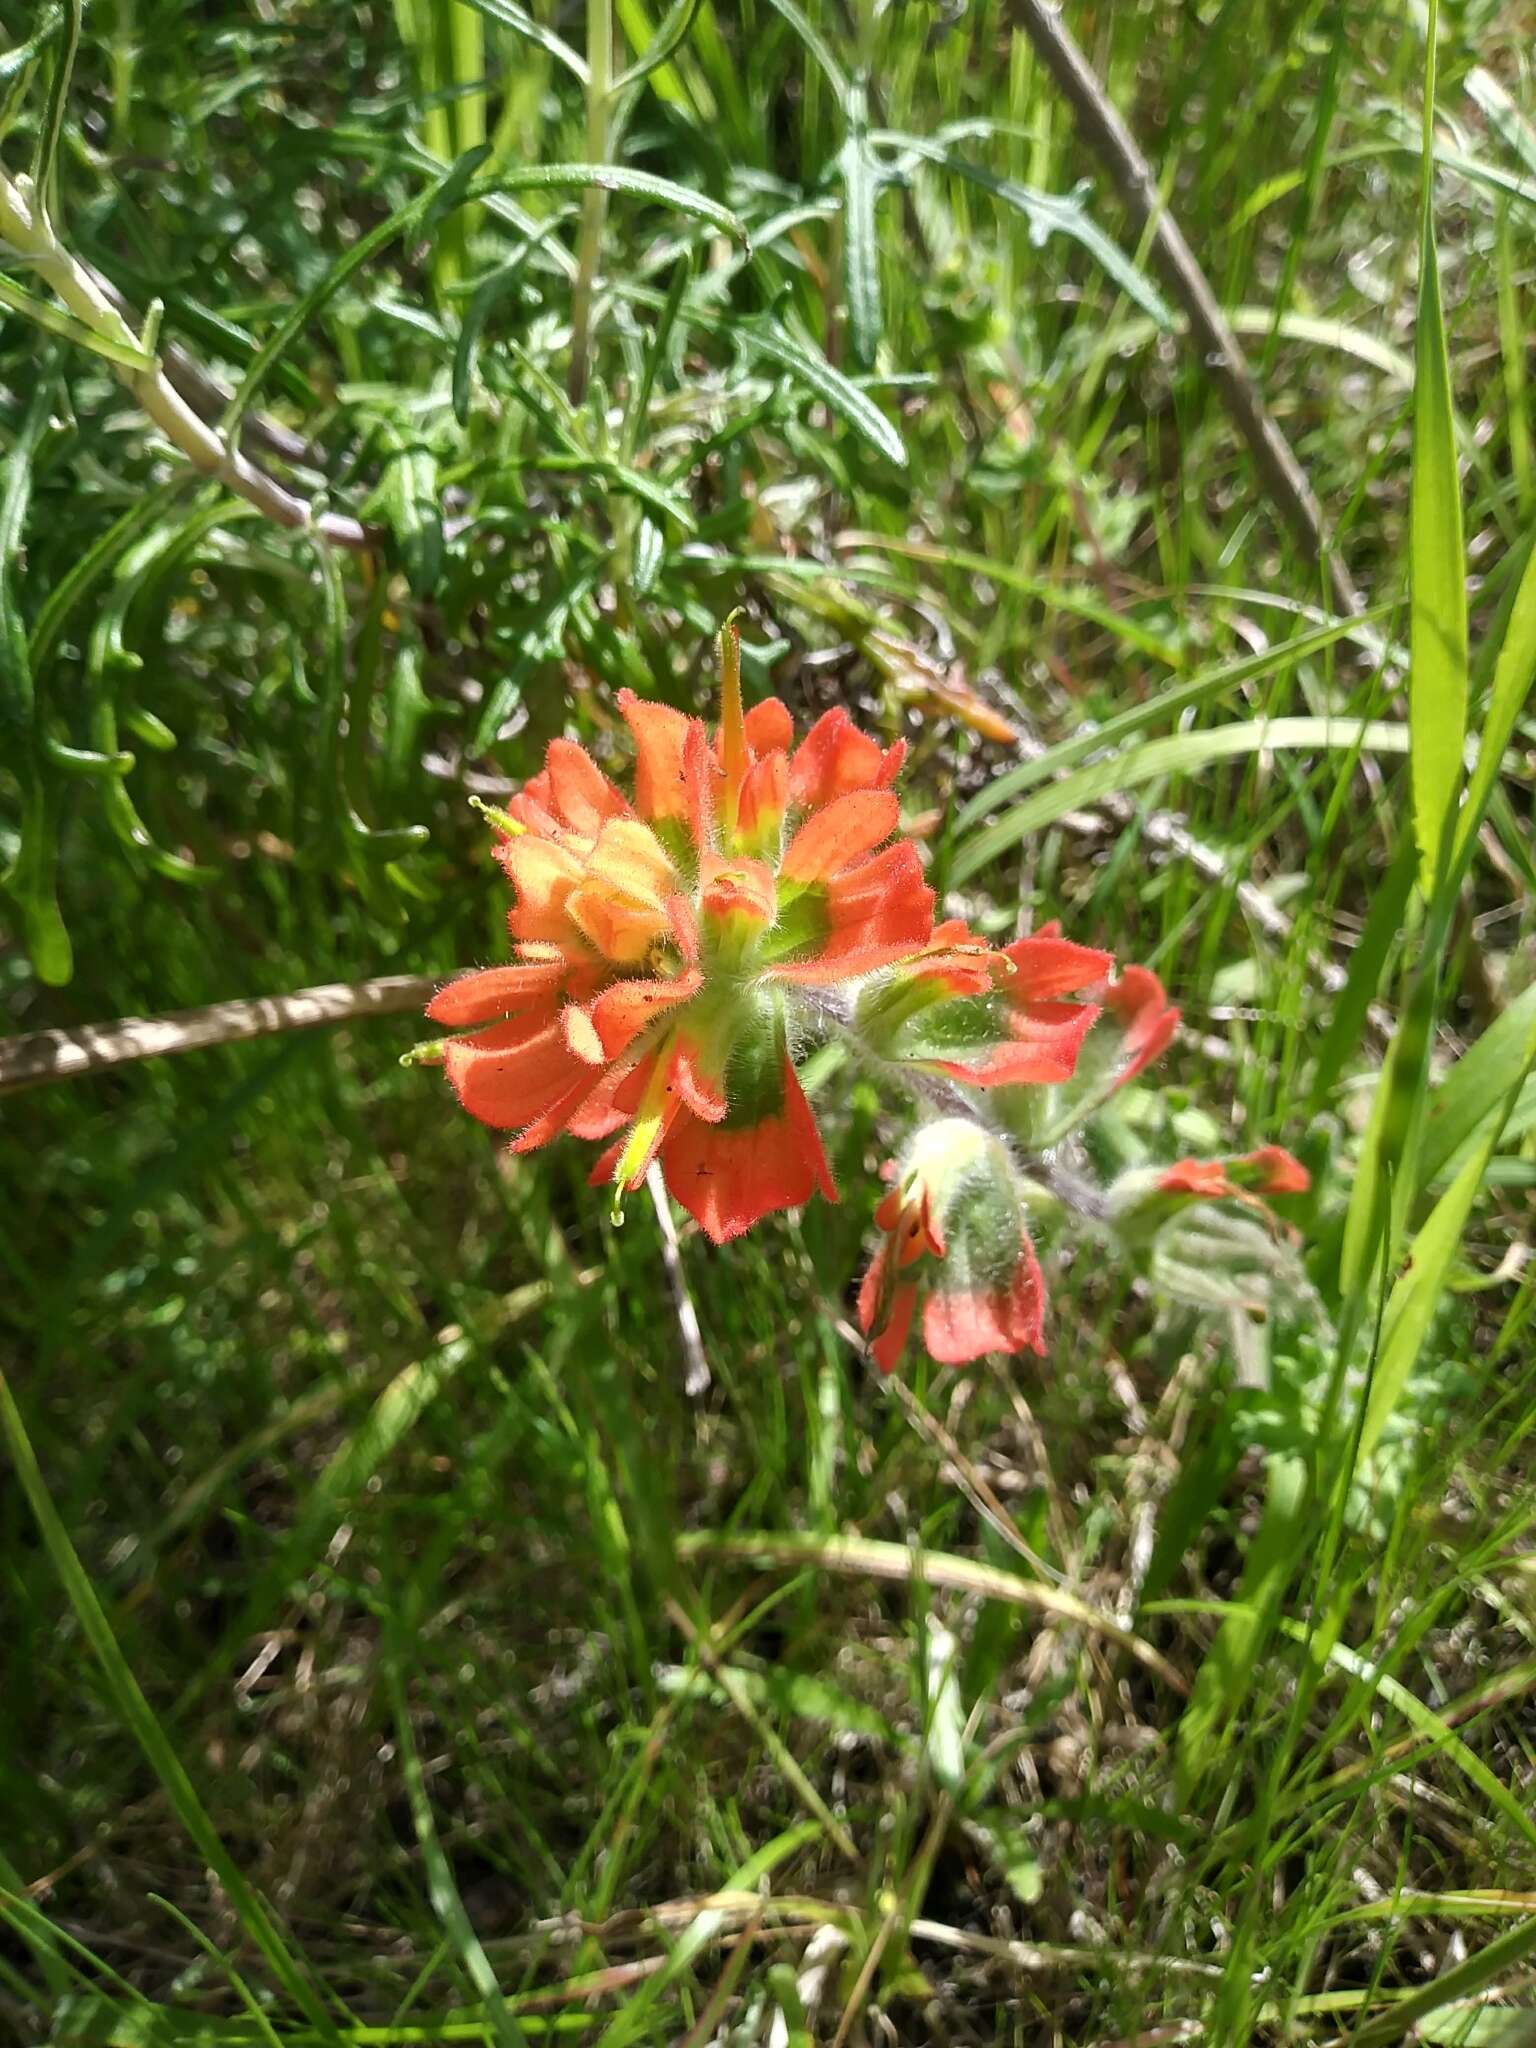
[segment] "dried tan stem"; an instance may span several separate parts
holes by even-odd
[[[200,1050],[251,1038],[421,1009],[438,983],[434,977],[390,976],[361,982],[319,985],[289,995],[224,1002],[147,1019],[127,1018],[105,1024],[47,1030],[0,1041],[0,1096],[54,1081],[69,1080],[126,1063]]]
[[[1116,182],[1139,233],[1150,233],[1154,257],[1167,285],[1186,312],[1194,338],[1274,502],[1311,558],[1324,568],[1337,609],[1346,613],[1361,611],[1362,601],[1340,557],[1332,549],[1323,515],[1306,476],[1265,401],[1243,351],[1183,233],[1164,204],[1150,164],[1062,20],[1059,10],[1044,0],[1015,0],[1015,17],[1074,112],[1087,139]]]

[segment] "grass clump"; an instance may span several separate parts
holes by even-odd
[[[1151,162],[1369,608],[1349,617],[1272,499],[1170,286],[1009,10],[502,5],[76,8],[0,11],[0,163],[9,193],[0,335],[0,985],[13,1035],[503,958],[505,897],[468,797],[503,805],[562,731],[617,770],[619,689],[703,713],[721,618],[740,604],[746,688],[910,742],[905,801],[942,904],[999,944],[1044,920],[1157,971],[1185,1013],[1179,1047],[1100,1119],[1098,1172],[1285,1143],[1310,1167],[1297,1264],[1263,1315],[1194,1298],[1210,1245],[1173,1265],[1055,1252],[1047,1357],[879,1378],[851,1327],[879,1168],[902,1135],[886,1095],[848,1068],[807,1072],[844,1202],[770,1220],[720,1251],[639,1192],[616,1228],[573,1145],[518,1159],[447,1109],[439,1077],[397,1064],[425,1028],[408,1013],[129,1064],[7,1096],[0,1122],[0,1345],[12,1480],[0,1498],[7,1697],[0,1761],[0,2013],[19,2039],[68,2043],[947,2040],[1521,2042],[1532,2021],[1532,1274],[1531,433],[1526,327],[1536,156],[1527,47],[1513,9],[1350,24],[1326,10],[1067,9],[1066,22]],[[198,465],[149,364],[181,405],[268,480]],[[115,286],[119,329],[79,289]]]

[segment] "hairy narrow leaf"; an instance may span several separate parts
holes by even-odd
[[[729,328],[744,350],[776,364],[809,389],[893,463],[905,468],[907,459],[905,446],[897,430],[869,397],[814,349],[788,332],[763,320],[733,322]]]
[[[875,210],[879,171],[869,145],[867,84],[861,76],[850,84],[847,101],[847,135],[839,157],[845,197],[844,239],[845,287],[850,342],[855,356],[864,367],[873,363],[882,325]]]
[[[1139,266],[1127,258],[1089,214],[1079,193],[1065,195],[1043,192],[1012,179],[996,176],[958,154],[951,146],[904,135],[898,139],[904,149],[981,188],[1025,219],[1033,242],[1039,247],[1056,234],[1074,240],[1094,259],[1112,281],[1165,332],[1177,324],[1174,313],[1154,283]]]
[[[462,0],[490,20],[509,28],[544,50],[575,76],[583,86],[588,82],[589,73],[585,60],[557,34],[514,0]]]

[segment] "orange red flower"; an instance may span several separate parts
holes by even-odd
[[[447,1077],[465,1108],[528,1152],[563,1132],[609,1143],[595,1174],[633,1189],[658,1158],[668,1187],[717,1244],[738,1235],[766,1212],[837,1192],[790,1054],[790,1009],[798,990],[828,987],[908,957],[931,939],[934,906],[915,846],[893,838],[900,813],[891,790],[905,747],[880,748],[839,710],[827,713],[796,748],[788,710],[773,698],[743,711],[734,636],[727,634],[721,722],[713,735],[700,720],[622,691],[618,703],[636,747],[632,801],[573,741],[552,741],[543,767],[505,807],[496,855],[515,893],[509,919],[515,962],[459,977],[436,994],[427,1014],[459,1033],[442,1051]]]
[[[934,1358],[957,1365],[992,1351],[1042,1350],[1044,1294],[1025,1210],[1040,1197],[1009,1149],[1040,1150],[1168,1047],[1179,1020],[1155,975],[1065,938],[1056,924],[996,949],[955,919],[938,924],[915,841],[902,835],[894,785],[905,752],[860,732],[841,708],[827,712],[797,745],[789,710],[775,698],[744,709],[735,634],[725,634],[719,725],[621,691],[617,703],[635,750],[631,796],[572,740],[553,740],[541,769],[492,821],[511,896],[512,961],[450,980],[432,999],[428,1014],[449,1032],[438,1053],[461,1105],[527,1153],[564,1133],[602,1146],[592,1178],[633,1190],[657,1162],[667,1187],[716,1245],[733,1239],[770,1211],[838,1194],[794,1060],[807,1036],[831,1028],[940,1114],[916,1132],[876,1217],[882,1239],[859,1294],[859,1318],[882,1369],[891,1370],[917,1319]],[[1124,1208],[1291,1191],[1306,1181],[1291,1157],[1271,1147],[1236,1161],[1180,1164],[1123,1178]],[[974,1117],[952,1113],[961,1089],[976,1090]]]

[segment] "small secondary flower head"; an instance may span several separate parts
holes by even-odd
[[[883,1234],[859,1292],[858,1317],[880,1369],[890,1373],[903,1353],[919,1303],[924,1346],[937,1362],[960,1365],[994,1352],[1043,1351],[1044,1286],[1025,1215],[1026,1191],[1003,1141],[980,1125],[962,1117],[947,1117],[922,1127],[891,1171],[892,1186],[874,1216]]]

